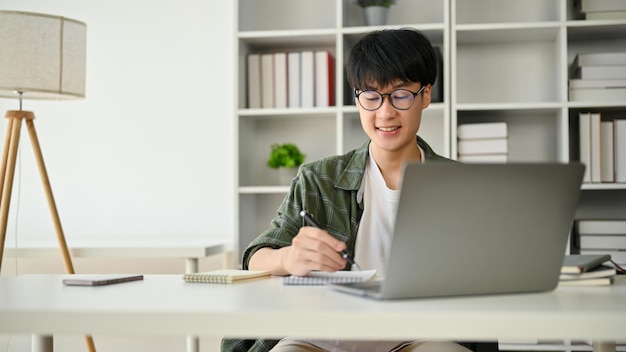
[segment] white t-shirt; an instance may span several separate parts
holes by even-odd
[[[400,190],[393,190],[388,188],[370,150],[363,181],[361,186],[363,193],[365,208],[359,226],[355,247],[355,260],[362,270],[377,269],[377,276],[382,276],[386,270],[385,263],[389,255],[400,194]],[[424,162],[424,151],[420,148],[422,162]]]
[[[385,272],[385,260],[388,256],[392,239],[394,222],[399,199],[400,191],[388,188],[371,152],[366,167],[362,186],[365,208],[359,226],[355,247],[355,260],[362,270],[376,269],[378,276]]]

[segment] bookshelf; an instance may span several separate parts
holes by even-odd
[[[494,0],[452,0],[450,4],[451,18],[450,113],[451,155],[457,155],[457,126],[465,123],[506,122],[509,134],[509,148],[508,161],[563,162],[580,160],[578,126],[579,113],[589,111],[600,112],[603,119],[626,118],[626,99],[616,102],[592,101],[568,101],[569,68],[578,52],[624,51],[616,48],[626,48],[626,20],[585,20],[577,13],[575,0],[537,0],[523,2]],[[626,219],[626,183],[584,183],[580,203],[576,219]],[[526,343],[501,341],[500,350],[556,350],[560,351],[591,350],[591,346],[570,341],[537,341]]]
[[[444,102],[432,104],[425,112],[420,133],[438,153],[455,158],[457,154],[457,126],[464,123],[507,122],[509,162],[566,162],[579,160],[578,143],[578,115],[584,111],[599,111],[604,118],[626,118],[626,98],[616,102],[586,101],[569,102],[568,97],[569,68],[578,52],[613,50],[626,47],[626,19],[584,20],[576,9],[576,0],[451,0],[436,2],[425,0],[401,0],[389,10],[388,27],[414,27],[424,32],[443,52]],[[349,89],[346,85],[344,65],[351,45],[364,33],[381,27],[365,26],[361,8],[352,0],[238,0],[236,38],[238,60],[236,90],[237,95],[235,149],[238,160],[236,199],[238,255],[250,240],[267,228],[288,187],[278,185],[276,171],[265,166],[270,144],[277,142],[295,142],[307,156],[308,162],[323,156],[342,153],[360,145],[365,139]],[[301,50],[327,50],[335,57],[335,106],[307,108],[249,109],[246,103],[246,54]],[[578,218],[626,218],[626,183],[588,183],[584,184]]]

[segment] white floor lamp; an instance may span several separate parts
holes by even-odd
[[[45,166],[34,123],[35,116],[33,112],[22,110],[22,99],[62,99],[83,98],[85,94],[86,66],[86,23],[56,16],[26,12],[8,11],[0,11],[0,97],[19,98],[19,110],[10,110],[5,114],[8,121],[0,174],[0,269],[2,263],[16,160],[22,123],[26,124],[38,167],[67,273],[75,274]],[[91,336],[86,336],[88,351],[96,351]],[[51,344],[51,338],[33,343],[46,345]]]

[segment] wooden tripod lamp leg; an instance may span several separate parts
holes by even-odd
[[[31,141],[32,147],[43,185],[61,253],[63,258],[65,269],[68,274],[73,274],[75,273],[70,254],[62,228],[56,205],[42,155],[34,124],[34,113],[26,111],[8,111],[6,116],[9,120],[7,135],[4,147],[0,183],[2,194],[0,206],[0,268],[2,263],[2,254],[4,250],[4,242],[6,233],[16,159],[22,120],[25,120]],[[95,345],[91,335],[85,336],[87,347],[89,352],[95,352]]]
[[[67,244],[61,224],[60,218],[58,212],[52,191],[40,146],[36,132],[33,119],[26,119],[26,123],[33,150],[40,174],[47,200],[49,208],[55,229],[60,250],[61,250],[66,271],[69,275],[75,273]],[[95,352],[95,345],[91,335],[85,336],[87,347],[89,352]]]
[[[7,113],[9,120],[4,147],[2,164],[1,186],[0,221],[0,269],[2,264],[3,255],[6,235],[12,190],[13,180],[21,127],[21,120],[11,116]]]
[[[44,162],[43,157],[36,132],[33,119],[26,119],[26,123],[31,141],[32,147],[39,170],[41,179],[43,185],[56,234],[58,243],[61,251],[66,271],[69,275],[75,273],[61,224],[56,205],[47,173]]]

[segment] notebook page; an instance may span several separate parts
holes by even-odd
[[[376,274],[376,270],[354,271],[344,271],[330,272],[314,271],[305,276],[291,276],[283,277],[282,282],[285,285],[326,285],[332,283],[346,283],[361,282],[369,280]]]

